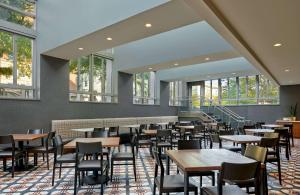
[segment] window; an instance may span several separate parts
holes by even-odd
[[[23,26],[27,28],[32,28],[32,30],[35,26],[35,1],[33,0],[0,0],[0,19]]]
[[[70,97],[70,101],[89,102],[99,102],[110,103],[117,102],[116,97],[112,93],[112,65],[113,59],[109,58],[96,54],[85,56],[78,59],[72,60],[69,63],[69,79]]]
[[[262,75],[254,75],[256,76],[251,76],[235,77],[223,79],[204,81],[205,90],[204,88],[205,94],[205,99],[212,99],[212,104],[219,104],[220,99],[220,104],[225,105],[235,105],[239,104],[242,105],[265,104],[279,104],[279,87]],[[209,105],[206,100],[205,105]]]
[[[172,106],[179,106],[181,105],[182,91],[182,82],[180,81],[172,81],[174,82],[170,82],[169,85],[170,94],[169,97],[169,105]]]
[[[193,85],[192,88],[192,109],[200,109],[200,105],[201,91],[201,86],[199,85]]]
[[[0,30],[0,97],[10,98],[33,99],[37,97],[37,93],[34,89],[34,85],[33,83],[34,79],[33,68],[34,70],[33,53],[33,39],[13,33],[8,32]]]
[[[155,97],[155,72],[145,72],[143,73],[138,73],[134,75],[133,84],[133,103],[136,104],[152,104],[150,105],[158,104],[158,102],[156,98]]]
[[[210,105],[211,95],[211,81],[209,80],[210,81],[205,81],[204,86],[205,84],[205,98],[204,105]]]

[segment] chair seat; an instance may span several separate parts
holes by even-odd
[[[0,151],[0,158],[7,157],[12,157],[12,151],[8,150],[4,150],[6,151]],[[15,151],[15,156],[17,156],[23,152],[20,151]]]
[[[184,177],[181,175],[166,175],[164,176],[163,185],[163,190],[169,191],[170,192],[183,192],[184,190]],[[197,189],[197,188],[194,184],[190,183],[189,184],[189,188],[188,186],[189,191],[193,191]],[[156,177],[155,180],[156,185],[159,187],[160,187],[160,177]]]
[[[61,156],[57,157],[57,162],[60,163],[75,163],[76,161],[76,154],[74,153],[70,153],[68,154],[64,154]]]
[[[34,147],[27,150],[29,153],[46,153],[47,150],[46,147],[40,146],[38,147]],[[48,150],[49,152],[54,151],[55,148],[50,146],[49,145]]]
[[[235,185],[226,185],[222,187],[222,194],[225,195],[248,195],[247,193],[242,190],[242,189]],[[218,192],[218,187],[217,187],[211,186],[213,187],[205,187],[201,188],[202,192],[207,195],[216,195],[220,194]]]
[[[138,144],[141,145],[151,145],[152,143],[152,141],[150,140],[138,140]]]
[[[119,153],[114,153],[112,156],[112,160],[132,160],[133,158],[133,154],[128,152],[117,152]]]
[[[173,145],[169,142],[158,142],[157,145],[157,147],[170,147]]]
[[[225,149],[235,152],[240,152],[241,151],[241,147],[235,146],[225,146],[221,148]]]
[[[101,168],[100,160],[84,160],[80,162],[77,167],[79,168],[77,169],[84,170],[91,170],[95,169],[96,170],[100,170]],[[108,163],[106,160],[103,160],[103,169],[105,169],[107,167]]]

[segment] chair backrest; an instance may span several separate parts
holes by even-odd
[[[265,122],[256,122],[255,127],[259,129],[263,127],[261,126],[265,124]]]
[[[157,130],[157,134],[156,135],[157,141],[166,140],[171,140],[172,138],[172,130]]]
[[[92,156],[93,158],[93,160],[98,160],[98,156],[100,155],[100,159],[99,164],[101,168],[101,172],[103,169],[103,154],[102,143],[100,142],[91,142],[87,143],[83,142],[76,142],[76,168],[81,160],[83,160],[82,157],[87,156]]]
[[[53,138],[55,137],[55,133],[57,132],[54,131],[50,131],[47,136],[45,140],[46,146],[47,149],[49,146],[49,142],[51,146],[53,142]]]
[[[279,140],[278,136],[277,138],[276,138],[265,137],[261,138],[261,140],[259,146],[267,148],[272,148],[276,147],[277,149]]]
[[[117,127],[109,127],[108,132],[108,137],[115,135],[115,136],[119,136],[119,126],[115,126]]]
[[[93,138],[102,137],[107,137],[107,133],[105,129],[106,128],[94,128],[94,130],[91,134],[91,135]]]
[[[279,133],[270,132],[266,132],[265,134],[264,132],[264,137],[267,138],[279,138]]]
[[[266,158],[267,150],[266,148],[253,145],[247,145],[244,155],[245,156],[247,157],[255,160],[262,163],[265,163]]]
[[[201,145],[199,141],[200,140],[178,140],[178,150],[182,150],[197,149],[201,149]]]
[[[274,132],[279,134],[279,137],[284,138],[289,138],[289,129],[286,127],[282,128],[276,128],[275,127]]]
[[[54,146],[56,150],[56,154],[61,155],[63,154],[63,148],[64,150],[63,146],[63,142],[62,139],[60,135],[56,135],[53,139],[53,146]]]
[[[12,135],[0,135],[0,145],[9,145],[13,147],[15,147],[14,139]]]
[[[43,134],[44,132],[44,130],[42,129],[28,129],[27,132],[27,134]]]
[[[149,129],[154,130],[158,130],[163,128],[159,125],[155,124],[150,124],[149,127]]]
[[[240,183],[241,184],[253,181],[256,183],[256,189],[254,190],[258,190],[258,186],[257,179],[259,177],[260,163],[261,162],[257,162],[240,164],[233,163],[223,162],[221,168],[220,177],[218,187],[219,194],[222,194],[222,183],[225,182],[230,182],[238,184]]]
[[[165,171],[164,166],[162,162],[161,158],[158,151],[153,150],[153,156],[155,160],[155,170],[154,177],[155,179],[158,175],[158,166],[160,169],[160,188],[163,188],[164,175]]]

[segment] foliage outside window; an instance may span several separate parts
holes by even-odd
[[[172,106],[181,106],[182,90],[182,82],[180,81],[172,81],[174,82],[170,82],[169,85],[170,94],[169,97],[169,105]]]
[[[92,54],[73,60],[69,61],[69,79],[70,97],[70,101],[89,102],[103,102],[108,103],[117,102],[116,97],[112,95],[112,66],[113,60],[96,54]]]
[[[35,1],[33,0],[0,0],[0,19],[16,24],[23,26],[27,28],[31,28],[33,29],[35,25]]]
[[[205,88],[205,92],[204,97],[205,95],[204,105],[208,106],[210,104],[208,100],[212,99],[211,98],[211,81],[209,80],[210,81],[206,81],[204,82]]]
[[[158,104],[158,102],[156,98],[155,97],[155,72],[142,72],[144,73],[140,73],[134,74],[133,79],[133,103],[136,104],[149,104],[151,105]]]
[[[11,98],[31,99],[36,98],[37,95],[34,89],[33,80],[33,71],[34,67],[33,62],[33,39],[13,33],[8,32],[0,30],[0,97]]]
[[[198,109],[200,108],[201,94],[201,86],[199,85],[196,85],[192,86],[192,109]]]
[[[211,101],[216,104],[220,104],[218,100],[219,98],[222,105],[240,105],[263,104],[279,104],[279,87],[262,75],[258,76],[235,77],[224,79],[219,79],[219,86],[217,80],[205,81],[204,87],[205,85],[205,99],[206,97],[205,106]],[[207,93],[208,94],[212,94],[211,98]],[[210,98],[210,101],[206,100]],[[217,92],[220,91],[220,94]]]

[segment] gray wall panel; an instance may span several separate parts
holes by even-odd
[[[149,116],[177,115],[177,108],[168,106],[169,94],[168,82],[161,82],[161,105],[154,106],[148,105],[133,105],[132,100],[133,92],[132,75],[124,73],[119,73],[119,78],[118,80],[119,104],[91,103],[87,103],[69,102],[69,79],[68,77],[69,73],[67,61],[45,56],[41,56],[41,97],[39,101],[9,100],[0,100],[0,133],[5,134],[13,132],[26,132],[26,129],[33,128],[44,128],[48,130],[51,128],[51,120],[64,119],[95,118],[122,117]]]

